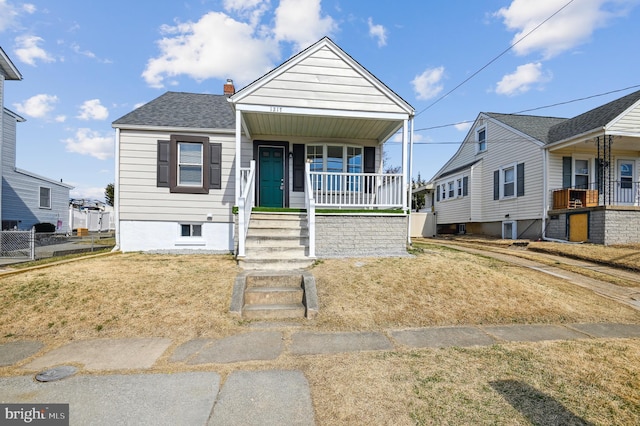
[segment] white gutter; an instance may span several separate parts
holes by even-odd
[[[115,140],[115,170],[114,193],[114,211],[115,233],[116,243],[112,251],[116,251],[120,250],[120,234],[119,207],[120,203],[119,198],[120,165],[120,147],[119,143],[120,139],[120,129],[116,127]]]

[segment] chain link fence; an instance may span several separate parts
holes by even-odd
[[[29,231],[0,231],[0,258],[20,259],[29,260],[35,260],[35,230]]]

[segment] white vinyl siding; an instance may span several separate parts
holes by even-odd
[[[276,77],[243,99],[241,103],[261,105],[276,105],[286,107],[320,108],[356,111],[406,113],[390,98],[378,87],[365,78],[347,62],[327,47],[324,47]]]
[[[119,189],[120,219],[124,221],[167,221],[202,222],[208,220],[207,215],[211,212],[213,222],[233,222],[232,209],[234,205],[235,181],[235,172],[233,168],[235,153],[235,135],[214,134],[208,135],[210,143],[222,143],[222,190],[211,189],[208,194],[169,193],[169,188],[157,187],[157,150],[158,140],[169,140],[171,135],[179,132],[167,130],[167,133],[121,130],[120,135],[120,166]],[[252,147],[249,142],[243,141],[242,154],[242,167],[248,167],[251,159]]]
[[[469,195],[456,202],[438,203],[436,208],[438,224],[469,222],[494,222],[503,220],[507,213],[512,220],[519,220],[540,218],[542,214],[543,186],[543,151],[540,145],[492,119],[481,118],[470,130],[465,140],[455,155],[449,161],[446,167],[441,170],[440,174],[476,162],[471,167],[471,174],[469,180]],[[493,200],[493,172],[511,165],[515,167],[516,163],[525,163],[525,195],[520,197],[513,196],[507,199]],[[486,130],[487,150],[481,153],[477,153],[477,131],[482,128]],[[447,182],[448,177],[441,179],[437,179],[437,183]],[[517,180],[514,180],[514,195],[517,188]]]
[[[607,131],[618,132],[630,132],[637,133],[638,129],[638,122],[640,122],[640,103],[638,103],[625,114],[621,116],[618,120],[613,122],[607,129]]]

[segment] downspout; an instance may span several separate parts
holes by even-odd
[[[120,129],[116,127],[115,140],[115,171],[114,194],[114,211],[115,233],[116,242],[114,247],[111,251],[120,251],[120,219],[119,221],[120,214],[119,207],[120,203],[119,198],[120,165]]]

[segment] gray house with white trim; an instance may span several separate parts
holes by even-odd
[[[229,79],[221,95],[168,92],[115,121],[116,137],[116,203],[118,244],[123,251],[144,250],[198,250],[235,252],[239,259],[252,256],[253,250],[247,240],[265,218],[256,214],[294,214],[302,229],[298,237],[302,256],[311,260],[319,256],[396,255],[405,253],[408,239],[409,187],[408,180],[409,127],[414,114],[412,107],[329,39],[324,38],[237,92]],[[396,174],[383,174],[382,147],[397,132],[403,133],[403,170]],[[285,251],[284,247],[273,246],[271,253]]]
[[[2,118],[0,122],[0,174],[2,179],[0,197],[0,217],[2,225],[2,230],[28,230],[38,223],[52,223],[56,228],[56,232],[68,232],[68,218],[69,192],[73,187],[60,181],[44,177],[39,175],[16,167],[16,149],[17,123],[25,122],[24,118],[4,107],[4,81],[19,80],[23,79],[21,75],[4,51],[0,47],[0,105],[2,112]]]

